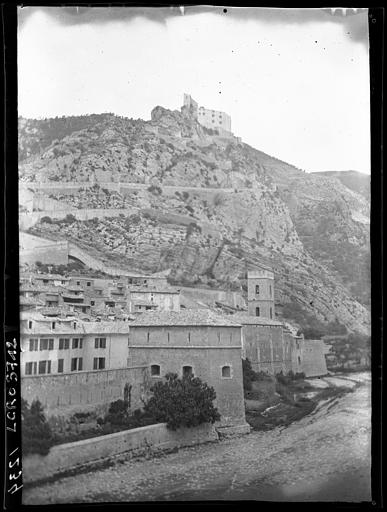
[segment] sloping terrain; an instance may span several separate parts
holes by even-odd
[[[118,117],[110,114],[69,119],[65,129],[44,121],[20,120],[20,155],[30,155],[19,163],[20,182],[43,182],[61,185],[67,182],[85,183],[85,190],[71,193],[64,188],[50,195],[79,208],[128,208],[128,214],[107,218],[58,222],[40,221],[31,231],[49,238],[72,240],[80,246],[134,270],[151,272],[171,268],[171,279],[180,284],[239,290],[247,270],[261,263],[272,265],[276,274],[277,304],[296,302],[324,322],[340,321],[350,329],[366,333],[369,329],[369,216],[369,201],[334,178],[309,174],[240,142],[234,137],[222,137],[179,112],[156,107],[149,122]],[[111,193],[104,183],[138,183],[140,188]],[[46,131],[64,135],[53,140]],[[36,138],[47,143],[45,147],[36,143]]]
[[[333,171],[317,172],[314,174],[331,178],[336,178],[344,185],[350,189],[362,195],[369,201],[370,199],[370,176],[361,172],[348,170],[349,171]]]

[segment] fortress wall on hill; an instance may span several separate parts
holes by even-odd
[[[79,220],[85,221],[95,218],[117,217],[121,215],[127,216],[138,212],[138,208],[114,209],[76,209],[69,206],[68,208],[64,208],[60,210],[48,210],[37,212],[33,212],[26,214],[19,214],[19,226],[20,230],[26,230],[31,227],[44,217],[49,217],[57,220],[64,219],[68,214],[72,214]]]

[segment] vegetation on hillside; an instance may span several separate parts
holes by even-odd
[[[346,327],[337,320],[334,322],[324,323],[318,320],[314,315],[307,312],[301,305],[296,302],[289,302],[284,305],[282,312],[284,318],[290,322],[294,322],[300,326],[299,334],[302,333],[306,339],[319,339],[325,335],[336,335],[334,334],[342,335],[347,333]]]

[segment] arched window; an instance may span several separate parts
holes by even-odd
[[[231,367],[229,366],[223,366],[221,372],[222,370],[222,378],[231,378]]]
[[[193,370],[192,366],[183,366],[182,373],[184,378],[185,377],[192,376],[193,374]]]
[[[151,365],[151,376],[160,376],[161,372],[160,365],[154,364],[155,365]]]

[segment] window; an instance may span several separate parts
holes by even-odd
[[[31,351],[37,351],[38,349],[38,339],[36,338],[34,338],[29,340],[30,344],[29,349]]]
[[[52,322],[52,328],[54,331],[56,323],[54,322]]]
[[[71,361],[71,371],[81,371],[82,369],[82,365],[83,361],[82,358],[72,358]]]
[[[260,294],[260,287],[261,286],[257,285],[255,287],[255,294],[258,295]]]
[[[150,334],[148,331],[147,336],[147,342],[149,342],[150,338]]]
[[[28,321],[28,328],[31,329],[32,329],[32,321]]]
[[[106,347],[106,338],[95,338],[95,348],[101,348],[105,349]]]
[[[270,316],[271,320],[273,315],[272,314],[272,309],[270,306]]]
[[[77,324],[75,323],[77,322],[73,322],[73,329],[76,329]]]
[[[91,306],[94,306],[95,305],[95,301],[91,301]]]
[[[260,315],[260,308],[258,307],[256,307],[256,316],[259,317]]]
[[[156,365],[151,365],[151,376],[160,376],[161,372],[160,365],[158,365],[154,364]]]
[[[191,342],[191,334],[192,333],[188,332],[188,342]]]
[[[105,358],[94,358],[93,361],[93,368],[94,370],[105,369]]]
[[[91,282],[87,282],[87,286],[91,286]]]
[[[39,368],[38,373],[41,374],[50,374],[51,372],[51,361],[49,360],[45,360],[43,361],[39,361]]]
[[[299,355],[298,358],[298,364],[301,364],[301,359]]]
[[[219,343],[221,340],[221,333],[219,332],[217,333],[218,341]]]
[[[59,338],[59,350],[69,349],[69,345],[70,339],[64,338]]]
[[[76,285],[77,283],[78,287],[80,285],[80,281],[77,281]]]
[[[82,349],[83,347],[83,338],[73,338],[72,343],[72,348],[75,349]]]
[[[40,342],[40,351],[44,350],[48,350],[48,339],[41,339]]]
[[[231,378],[231,367],[229,366],[223,366],[222,369],[222,378]]]
[[[170,342],[170,334],[168,331],[167,336],[168,342]]]
[[[192,366],[183,366],[182,372],[183,376],[184,377],[193,376],[193,370]]]
[[[57,372],[59,373],[63,373],[64,369],[64,359],[58,359],[58,367]]]
[[[35,362],[27,362],[25,365],[25,374],[28,375],[36,374],[37,372],[37,363]]]
[[[54,346],[54,339],[40,339],[40,350],[53,350]]]
[[[271,296],[272,298],[272,285],[269,285],[270,298]]]

